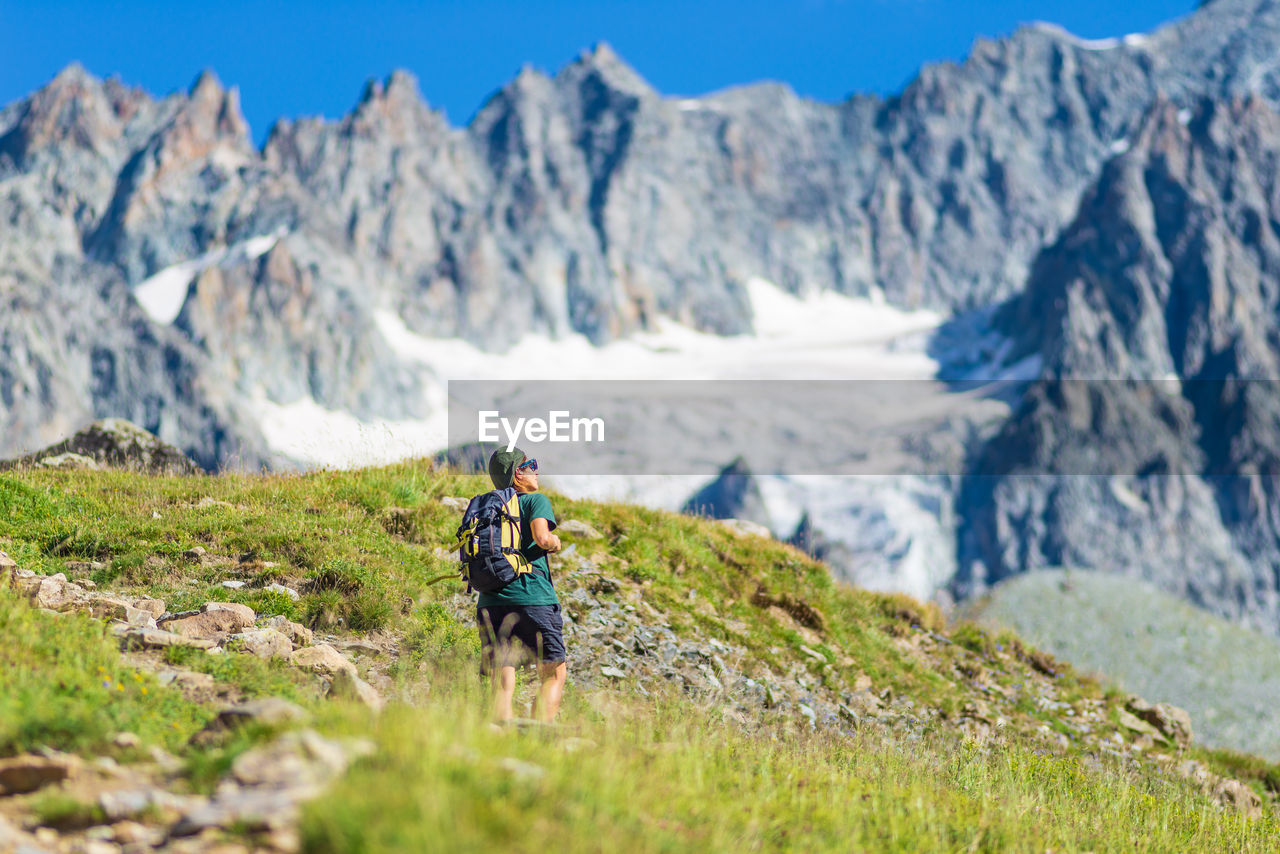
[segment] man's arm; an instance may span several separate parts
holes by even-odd
[[[531,520],[530,527],[533,537],[538,546],[548,552],[553,553],[561,550],[561,542],[559,536],[551,532],[548,519],[539,517]]]

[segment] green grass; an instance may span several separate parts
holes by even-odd
[[[112,752],[111,738],[120,731],[136,732],[145,742],[176,750],[212,716],[210,710],[187,701],[180,693],[157,684],[152,677],[122,665],[118,641],[106,635],[106,624],[76,615],[53,616],[34,611],[0,588],[0,757],[45,746],[66,750]]]
[[[472,685],[459,684],[426,708],[399,707],[383,717],[374,732],[381,749],[305,813],[304,850],[311,852],[385,852],[413,850],[605,851],[1103,851],[1273,851],[1277,825],[1273,817],[1250,821],[1225,814],[1180,783],[1130,775],[1117,766],[1092,769],[1076,757],[1057,758],[1016,746],[991,752],[941,737],[905,745],[866,735],[851,738],[787,728],[747,734],[722,722],[713,710],[694,710],[677,699],[643,700],[596,695],[576,698],[567,707],[562,731],[549,732],[492,731],[476,712],[483,700]]]

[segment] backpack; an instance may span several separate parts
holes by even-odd
[[[513,487],[476,495],[470,501],[457,532],[461,577],[468,582],[469,589],[484,593],[495,592],[512,582],[518,575],[532,572],[532,567],[520,551],[521,528],[518,494]]]

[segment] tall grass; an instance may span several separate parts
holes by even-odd
[[[481,688],[468,682],[434,693],[435,701],[422,708],[399,707],[383,717],[374,733],[381,749],[305,813],[304,848],[311,853],[499,850],[515,852],[674,851],[1274,851],[1278,827],[1273,817],[1251,820],[1224,813],[1180,782],[1128,774],[1119,766],[1090,767],[1080,758],[1048,756],[1016,745],[989,751],[941,737],[902,742],[867,733],[852,738],[800,728],[749,733],[721,720],[713,708],[695,710],[679,699],[595,694],[572,698],[561,729],[496,731],[483,721]]]

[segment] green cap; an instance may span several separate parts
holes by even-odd
[[[504,489],[511,486],[514,480],[514,474],[516,467],[526,459],[524,452],[517,447],[509,451],[504,448],[499,448],[490,457],[488,467],[490,477],[496,489]]]

